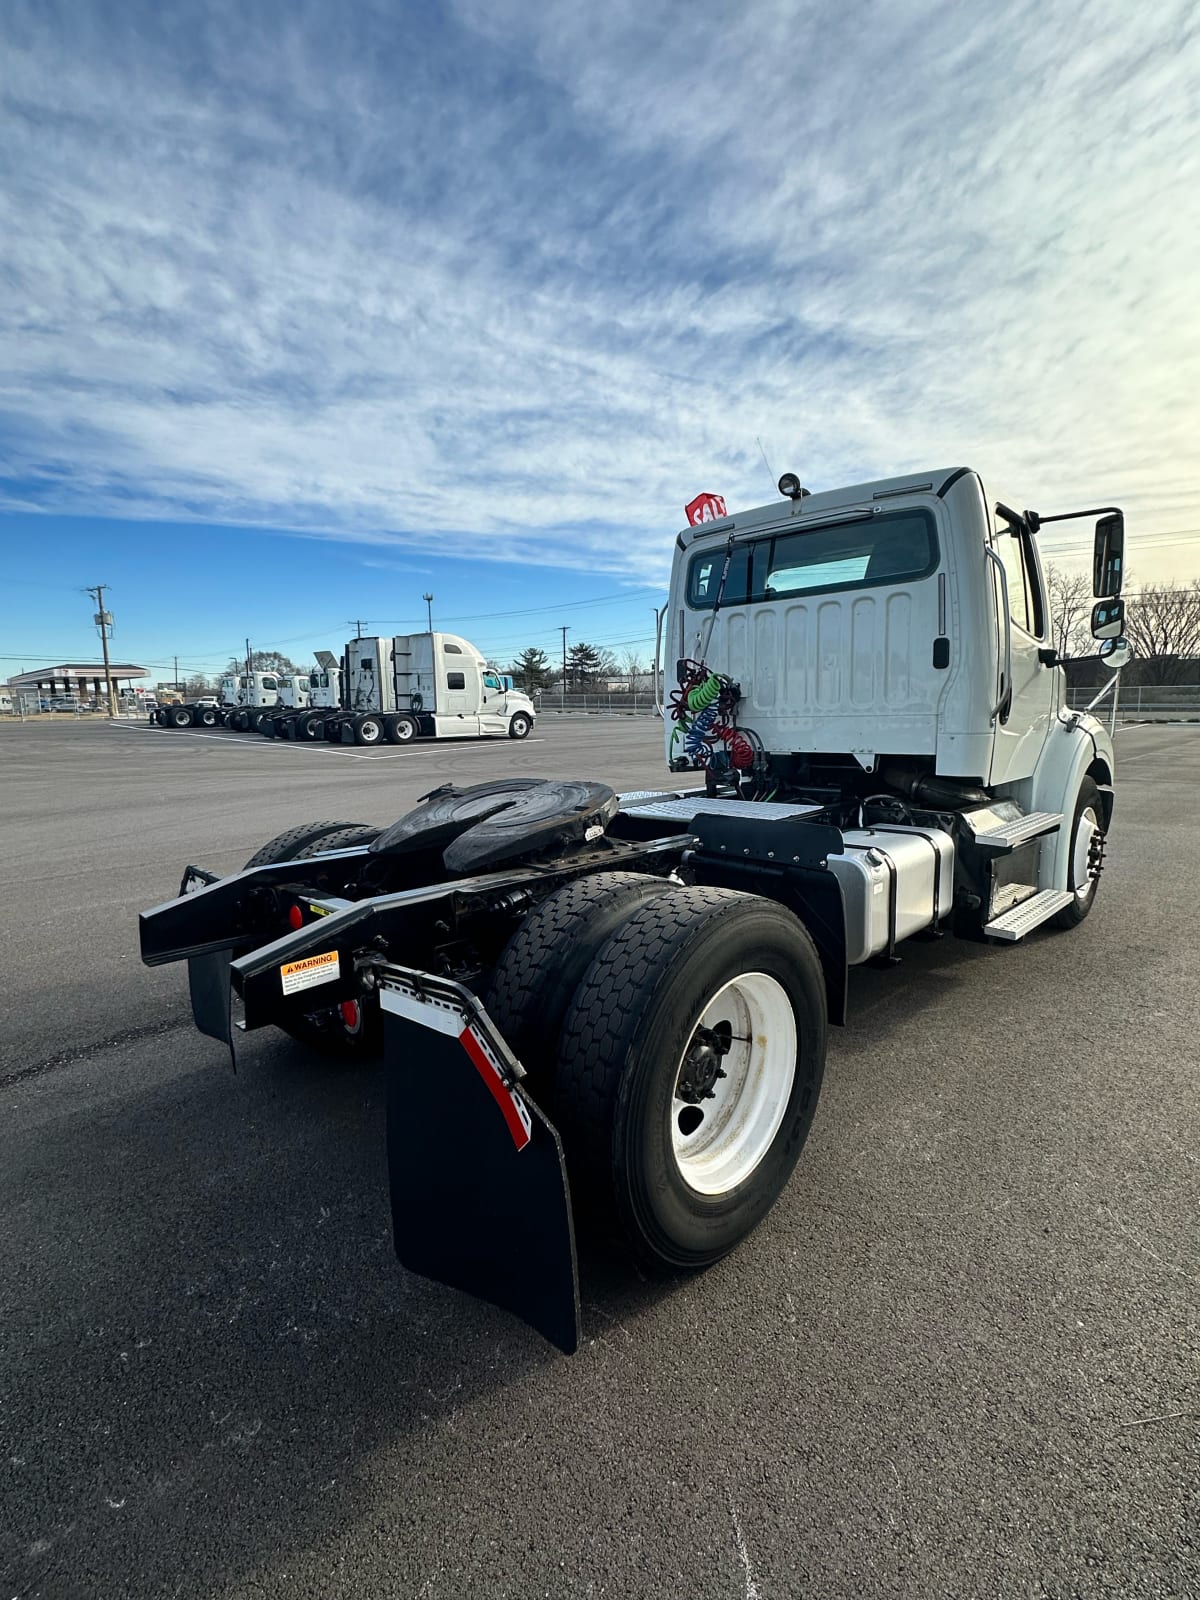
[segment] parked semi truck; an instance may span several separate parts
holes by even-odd
[[[1007,945],[1042,928],[1075,929],[1094,909],[1113,818],[1114,746],[1095,715],[1068,709],[1037,545],[1042,517],[958,467],[809,494],[787,474],[778,501],[682,531],[677,538],[664,632],[676,667],[664,728],[671,787],[619,796],[602,781],[499,780],[460,790],[447,784],[388,827],[320,820],[267,841],[230,877],[187,866],[177,898],[141,916],[141,953],[149,965],[187,959],[195,1024],[233,1050],[241,1031],[272,1025],[334,1056],[383,1050],[393,1238],[405,1266],[509,1308],[567,1351],[579,1336],[574,1218],[583,1212],[610,1225],[639,1264],[672,1271],[706,1266],[734,1248],[769,1212],[795,1166],[818,1106],[829,1023],[844,1022],[849,965],[898,962],[905,940],[952,935]],[[1106,508],[1055,516],[1095,518],[1093,631],[1108,667],[1121,667],[1123,515]]]
[[[330,651],[315,651],[315,665],[308,673],[282,678],[278,706],[263,714],[258,720],[258,731],[266,737],[316,738],[323,728],[323,713],[341,706],[341,674],[336,658]],[[306,731],[311,720],[313,732]]]
[[[278,705],[281,680],[278,673],[254,671],[248,673],[226,674],[220,678],[218,695],[158,707],[150,717],[162,726],[177,728],[227,726],[243,731],[255,728],[262,713]]]
[[[325,717],[322,732],[328,741],[372,745],[386,741],[404,745],[419,739],[506,736],[519,740],[529,737],[536,715],[532,699],[512,687],[512,679],[489,668],[483,654],[469,641],[448,633],[428,632],[390,638],[374,636],[350,640],[345,647],[344,708]]]

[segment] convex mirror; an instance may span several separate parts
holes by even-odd
[[[1118,639],[1122,637],[1125,614],[1124,602],[1120,599],[1099,601],[1093,608],[1091,620],[1091,631],[1094,638],[1101,640]]]
[[[1129,662],[1131,651],[1127,638],[1116,638],[1103,640],[1098,653],[1100,658],[1108,668],[1114,671],[1119,671]]]

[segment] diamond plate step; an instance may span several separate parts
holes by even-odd
[[[1043,890],[986,924],[983,931],[987,936],[1009,942],[1020,940],[1070,903],[1074,897],[1071,890]]]
[[[1021,817],[998,828],[978,833],[975,837],[975,844],[994,851],[1007,851],[1038,837],[1058,830],[1064,819],[1063,813],[1035,812]]]

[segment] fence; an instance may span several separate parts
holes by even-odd
[[[654,695],[648,690],[583,692],[569,691],[564,695],[554,690],[548,690],[534,696],[536,708],[542,716],[558,712],[569,712],[610,714],[655,715]]]
[[[1121,683],[1117,703],[1117,721],[1154,720],[1200,720],[1200,684],[1168,686],[1128,685]],[[545,715],[557,712],[603,714],[655,715],[654,696],[647,691],[567,692],[564,696],[552,690],[543,692],[536,700],[540,714]],[[1070,689],[1067,699],[1070,709],[1082,710],[1096,697],[1101,686]],[[1112,698],[1110,693],[1096,710],[1107,721],[1111,714]]]
[[[1200,684],[1164,686],[1148,685],[1130,685],[1122,682],[1117,692],[1117,721],[1200,721]],[[1100,691],[1099,687],[1073,689],[1067,692],[1069,709],[1083,710]],[[1106,720],[1111,716],[1112,694],[1096,708],[1096,714]]]

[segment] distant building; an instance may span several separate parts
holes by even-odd
[[[81,702],[96,700],[102,702],[106,694],[104,663],[74,662],[51,667],[41,667],[9,678],[7,688],[13,701],[37,710],[42,702],[69,697]],[[148,668],[133,664],[113,662],[109,670],[116,691],[121,695],[134,695],[134,685],[150,678]]]

